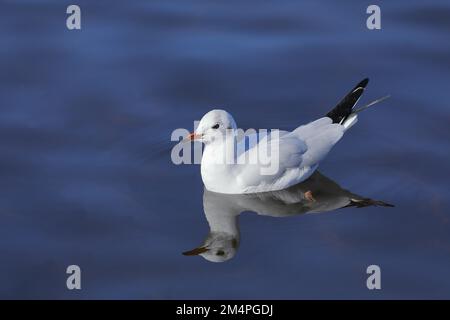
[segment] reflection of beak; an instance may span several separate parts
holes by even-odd
[[[189,141],[193,141],[197,139],[200,139],[201,137],[201,135],[197,134],[194,132],[186,136],[185,140]]]
[[[198,255],[205,252],[209,250],[208,248],[204,247],[199,247],[192,250],[181,253],[186,256],[191,256]]]

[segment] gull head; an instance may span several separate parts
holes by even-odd
[[[238,239],[230,234],[225,233],[221,232],[211,232],[208,236],[203,245],[194,249],[189,251],[183,252],[183,255],[190,256],[200,255],[205,259],[211,262],[224,262],[234,257],[237,251],[239,243]]]
[[[232,116],[224,110],[216,109],[210,111],[204,115],[200,121],[196,130],[192,133],[188,135],[187,139],[192,140],[199,141],[207,144],[217,140],[222,139],[226,137],[227,133],[232,132],[237,129],[236,123]]]

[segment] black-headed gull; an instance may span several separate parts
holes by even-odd
[[[238,216],[243,212],[255,212],[260,215],[276,217],[286,217],[300,214],[325,212],[347,207],[359,207],[375,206],[392,207],[393,205],[383,202],[363,197],[341,188],[337,183],[326,177],[316,170],[310,178],[303,182],[284,190],[271,192],[251,194],[231,195],[211,192],[207,190],[204,191],[203,202],[204,211],[210,230],[202,245],[192,250],[182,253],[189,256],[200,255],[210,262],[222,262],[234,258],[240,243],[240,235],[238,221]],[[303,195],[309,191],[314,193],[316,201],[310,201]]]
[[[368,78],[359,83],[324,117],[299,127],[292,131],[272,131],[265,135],[256,133],[243,135],[238,133],[236,122],[230,114],[223,110],[213,110],[204,115],[195,131],[188,136],[187,140],[201,141],[205,146],[201,162],[201,174],[204,185],[210,191],[229,194],[241,194],[282,190],[306,180],[315,170],[331,149],[341,138],[346,131],[358,121],[357,113],[362,110],[384,99],[380,99],[358,109],[354,108],[368,83]],[[306,196],[313,200],[313,195],[307,192]],[[240,148],[235,145],[240,142],[244,147]]]

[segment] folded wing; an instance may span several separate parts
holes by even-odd
[[[280,190],[305,180],[314,172],[320,162],[328,153],[334,145],[343,136],[343,126],[337,124],[333,124],[331,118],[325,117],[300,127],[289,133],[283,132],[279,134],[272,132],[268,135],[259,141],[259,143],[240,155],[238,162],[243,164],[237,167],[237,175],[240,185],[253,187],[257,190]],[[251,163],[250,159],[258,159],[258,164]],[[251,189],[247,189],[246,192],[251,192]]]

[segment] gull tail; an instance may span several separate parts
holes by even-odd
[[[354,108],[364,91],[370,79],[366,78],[357,84],[330,112],[328,112],[326,116],[332,119],[334,123],[338,123],[344,126],[346,131],[358,121],[357,114],[358,113],[388,98],[389,96],[384,97],[376,100],[357,109]]]

